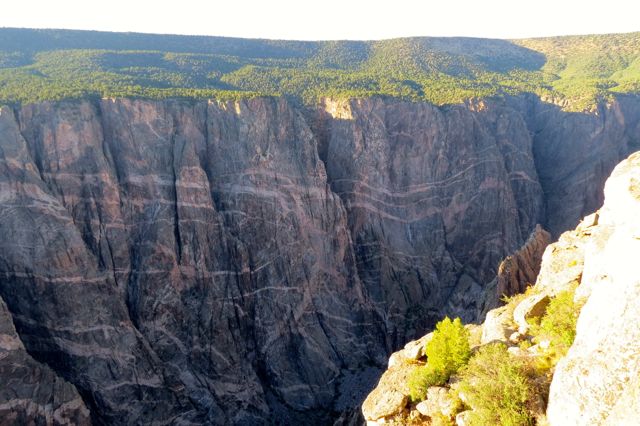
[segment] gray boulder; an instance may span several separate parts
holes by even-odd
[[[529,320],[536,317],[541,317],[546,311],[546,309],[550,302],[550,298],[545,294],[535,294],[526,298],[518,304],[514,310],[513,319],[518,327],[518,331],[521,335],[525,335],[528,331],[530,326],[529,324]]]

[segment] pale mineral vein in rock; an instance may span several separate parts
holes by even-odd
[[[385,367],[387,354],[428,331],[445,314],[476,320],[499,262],[522,246],[538,222],[559,233],[599,206],[603,179],[634,143],[640,109],[636,100],[623,98],[593,114],[569,114],[529,96],[499,101],[476,101],[444,107],[379,98],[332,101],[304,115],[282,98],[257,98],[235,102],[211,102],[120,100],[49,102],[1,110],[0,132],[0,292],[22,343],[34,359],[48,366],[76,388],[94,417],[110,424],[168,423],[261,424],[277,419],[287,424],[326,423],[349,403],[356,407],[375,383],[358,380],[362,371]]]

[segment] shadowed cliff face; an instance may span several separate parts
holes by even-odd
[[[534,98],[523,98],[527,101],[512,106],[521,110],[533,135],[536,166],[545,195],[547,209],[546,228],[556,237],[566,230],[574,228],[582,217],[595,211],[602,205],[604,198],[603,191],[604,183],[615,166],[632,152],[640,148],[640,102],[638,97],[628,96],[620,96],[613,103],[599,106],[593,113],[585,114],[563,112],[557,106],[541,102]]]
[[[442,317],[444,305],[449,314],[460,315],[467,321],[473,321],[483,295],[483,285],[491,280],[501,259],[519,247],[536,224],[543,221],[543,195],[534,165],[531,137],[521,115],[506,107],[479,102],[442,109],[426,104],[386,102],[379,98],[341,103],[327,102],[324,117],[324,155],[332,188],[344,201],[357,257],[359,274],[390,325],[388,330],[397,346],[407,341],[408,337],[431,326]]]
[[[444,108],[375,98],[342,102],[327,101],[308,121],[283,99],[259,98],[235,103],[119,100],[115,101],[47,103],[0,110],[0,292],[27,352],[77,389],[96,422],[127,424],[144,422],[234,424],[328,422],[334,414],[358,405],[374,384],[376,368],[385,364],[388,352],[427,330],[445,313],[474,320],[485,298],[484,287],[491,281],[501,260],[522,245],[537,223],[549,223],[554,231],[572,224],[601,197],[603,179],[636,140],[640,105],[629,99],[602,108],[598,115],[568,115],[553,109],[537,114],[545,105],[524,98],[505,102],[477,102]],[[562,157],[576,165],[572,172],[562,168]],[[572,131],[586,126],[590,130],[573,140]],[[559,203],[564,192],[572,194],[567,205]]]
[[[83,425],[90,424],[89,411],[74,386],[61,378],[48,367],[35,361],[26,351],[15,330],[11,317],[4,302],[0,299],[0,375],[2,382],[0,389],[0,425],[55,424],[68,424]]]
[[[323,164],[318,159],[314,138],[302,118],[282,101],[261,99],[236,105],[153,103],[128,101],[28,106],[19,111],[17,123],[9,110],[3,110],[3,236],[2,262],[5,273],[1,294],[10,306],[22,339],[36,357],[49,362],[89,397],[95,415],[109,422],[165,421],[169,420],[250,423],[269,417],[269,406],[288,411],[332,406],[341,371],[379,362],[385,357],[384,332],[357,275],[344,211],[338,198],[328,188]]]

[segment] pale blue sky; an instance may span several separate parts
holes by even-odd
[[[226,0],[222,1],[182,0],[164,1],[152,0],[4,0],[0,14],[0,27],[60,28],[183,34],[313,40],[328,39],[377,39],[407,36],[464,36],[510,38],[557,35],[640,31],[640,2],[633,0],[398,0],[391,1],[361,0],[261,0]]]

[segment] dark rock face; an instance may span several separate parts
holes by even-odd
[[[521,246],[537,223],[549,222],[556,230],[574,221],[598,198],[610,162],[636,142],[640,104],[626,99],[603,109],[599,115],[531,117],[542,106],[525,99],[502,102],[478,102],[444,108],[375,98],[342,102],[328,101],[307,119],[282,99],[259,98],[240,102],[118,101],[45,103],[0,111],[0,294],[27,352],[21,354],[64,386],[56,400],[73,402],[76,388],[87,407],[78,404],[76,423],[85,422],[88,407],[94,422],[114,424],[164,423],[187,424],[322,424],[358,405],[376,382],[376,369],[385,365],[387,354],[413,337],[425,333],[444,313],[474,320],[501,260]],[[584,149],[579,173],[566,173],[557,158],[573,158],[554,144],[573,151],[583,140],[563,141],[584,121],[596,130],[601,121],[608,135],[600,157]],[[560,205],[554,187],[576,194],[580,207]],[[589,143],[596,147],[606,136],[594,136]]]
[[[9,111],[3,110],[3,145],[10,145],[15,153],[5,151],[2,228],[5,236],[2,259],[7,277],[1,295],[9,303],[23,340],[37,358],[47,360],[90,398],[95,416],[108,422],[171,421],[219,423],[255,423],[275,415],[330,406],[336,397],[341,372],[385,359],[384,334],[356,272],[344,211],[337,196],[328,189],[323,163],[318,159],[314,138],[302,118],[282,101],[260,99],[236,105],[157,103],[127,101],[28,106],[19,112],[20,130]],[[270,413],[270,408],[281,406],[282,413]]]
[[[534,165],[530,136],[523,118],[513,109],[481,102],[441,109],[427,104],[416,104],[369,99],[339,103],[328,102],[325,108],[325,151],[328,175],[333,189],[344,200],[357,256],[359,275],[391,325],[386,330],[393,338],[393,346],[400,345],[441,318],[443,305],[452,314],[462,316],[465,321],[472,321],[483,292],[483,285],[491,280],[501,259],[518,248],[535,225],[544,219],[543,196]]]
[[[496,277],[485,287],[486,297],[485,302],[480,312],[482,317],[490,310],[500,306],[500,302],[503,297],[508,297],[525,292],[528,287],[534,285],[540,271],[543,255],[547,246],[552,242],[550,234],[537,224],[524,244],[516,251],[504,259],[499,265]]]
[[[0,388],[0,425],[26,425],[30,424],[53,425],[86,425],[90,424],[89,412],[75,387],[58,376],[48,367],[35,361],[26,351],[15,330],[11,317],[4,302],[0,299],[0,376],[2,380]]]
[[[556,106],[544,103],[534,98],[529,98],[526,105],[517,105],[523,110],[533,136],[536,167],[544,191],[547,208],[547,216],[545,227],[556,238],[563,232],[576,226],[581,218],[595,211],[602,205],[604,198],[604,183],[615,166],[632,152],[640,148],[640,103],[637,96],[621,96],[609,105],[600,105],[593,113],[587,114],[570,113],[561,111]]]

